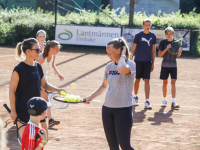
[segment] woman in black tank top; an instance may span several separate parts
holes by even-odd
[[[34,60],[38,59],[40,48],[37,40],[33,38],[28,38],[30,39],[26,39],[22,42],[18,43],[17,47],[16,48],[16,59],[21,61],[14,69],[11,77],[9,91],[9,95],[10,105],[11,111],[10,116],[13,121],[17,118],[26,123],[29,121],[29,115],[27,111],[27,103],[29,99],[36,96],[40,96],[40,88],[42,87],[47,90],[52,92],[56,92],[61,93],[59,92],[65,89],[63,89],[55,87],[47,83],[45,79],[44,80],[44,75],[41,67],[39,63],[35,62]],[[44,120],[41,124],[42,126],[46,131],[48,134],[47,126],[45,121]],[[19,132],[21,136],[22,135],[25,127],[22,127]],[[18,122],[17,121],[18,127],[22,125]]]

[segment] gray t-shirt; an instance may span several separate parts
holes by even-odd
[[[163,56],[163,58],[162,65],[160,66],[165,67],[169,67],[167,68],[172,67],[177,67],[177,63],[176,61],[177,55],[174,55],[172,54],[168,51],[167,50]],[[161,41],[159,45],[159,50],[164,51],[162,50],[166,49],[167,45],[172,43],[172,41],[167,41],[167,39],[165,39]],[[174,42],[174,39],[173,40]]]
[[[135,73],[136,71],[136,67],[135,62],[129,60],[125,63],[128,65],[129,65],[131,73],[123,74],[118,73],[117,68],[117,64],[114,63],[116,62],[111,62],[107,64],[103,78],[106,79],[109,85],[108,91],[107,91],[105,99],[104,106],[112,108],[116,108],[129,107],[133,105],[133,96],[132,94],[134,82]]]

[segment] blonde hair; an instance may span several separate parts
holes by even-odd
[[[149,18],[145,18],[143,21],[143,26],[145,22],[150,22],[151,24],[151,20]]]
[[[40,33],[44,33],[46,38],[46,31],[42,30],[39,30],[36,34],[36,39]]]
[[[16,57],[15,55],[16,60],[22,61],[25,60],[26,56],[26,51],[27,49],[31,49],[34,44],[38,43],[38,40],[34,38],[27,38],[29,39],[25,39],[23,42],[19,42],[16,47]]]
[[[123,50],[123,46],[125,46],[127,48],[126,52],[125,56],[126,54],[126,60],[129,60],[129,52],[130,50],[128,45],[126,41],[123,37],[119,37],[121,38],[116,38],[110,41],[107,45],[109,45],[113,44],[113,48],[117,49],[115,50],[119,49]]]
[[[58,46],[60,48],[61,47],[60,43],[54,40],[50,41],[47,41],[47,42],[44,49],[43,53],[43,57],[46,58],[48,55],[51,47],[52,48],[56,46]]]
[[[166,33],[170,31],[171,32],[174,34],[174,29],[171,27],[167,27],[165,30],[165,36],[166,34]]]

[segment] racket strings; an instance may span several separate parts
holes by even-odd
[[[177,43],[181,45],[182,47],[183,38],[178,40],[177,40],[172,43]]]
[[[48,93],[50,101],[55,108],[60,109],[64,109],[68,107],[69,103],[63,103],[54,99],[54,97],[60,97],[63,101],[64,99],[65,98],[61,96],[57,93],[52,93],[51,95],[49,94]]]

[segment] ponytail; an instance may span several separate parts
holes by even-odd
[[[43,56],[45,59],[48,55],[50,48],[50,42],[49,39],[46,43],[45,47],[43,51]]]
[[[19,42],[16,47],[16,58],[15,56],[16,60],[22,61],[25,60],[26,56],[26,51],[27,49],[31,49],[34,44],[38,43],[38,41],[34,38],[27,38],[29,39],[25,39],[23,42]]]
[[[126,57],[126,60],[129,60],[130,54],[129,55],[130,51],[129,53],[130,50],[128,45],[126,41],[123,37],[120,37],[119,40],[120,41],[122,46],[122,50],[123,50],[123,46],[127,47],[126,48],[126,55],[125,53]]]
[[[16,60],[21,61],[22,61],[26,58],[25,57],[23,53],[22,46],[22,42],[19,42],[16,47],[16,58],[15,56]]]
[[[61,47],[60,43],[54,40],[50,41],[47,41],[47,42],[44,49],[43,54],[44,59],[45,58],[49,56],[48,55],[51,47],[52,48],[56,46],[59,46],[59,49]]]
[[[126,41],[123,37],[119,37],[121,38],[116,38],[110,41],[107,45],[109,45],[113,44],[113,48],[117,49],[121,49],[121,52],[123,50],[123,46],[125,46],[127,50],[126,51],[126,55],[125,53],[126,57],[126,60],[129,60],[130,55],[129,57],[130,54],[129,53],[130,50],[128,45]]]

